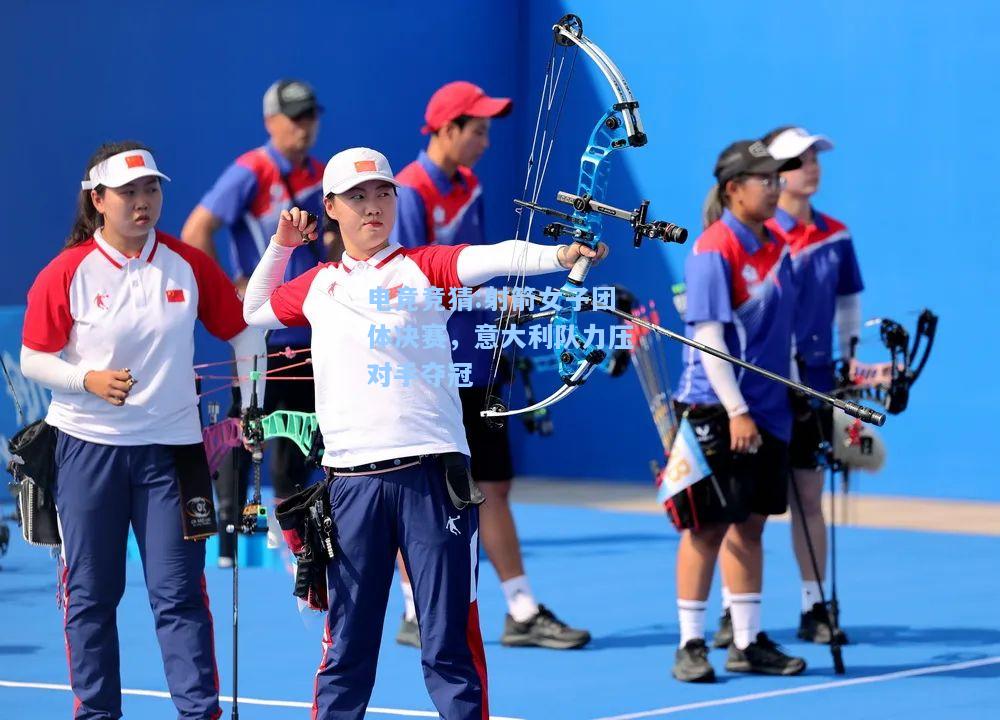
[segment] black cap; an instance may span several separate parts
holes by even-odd
[[[797,158],[782,160],[777,159],[770,155],[765,144],[759,140],[741,140],[731,144],[720,154],[714,170],[714,174],[719,184],[723,185],[729,180],[739,175],[746,174],[754,174],[769,175],[773,173],[795,169],[801,166],[801,160]]]
[[[283,79],[272,84],[268,89],[263,98],[263,110],[265,116],[282,114],[294,119],[310,112],[321,112],[323,108],[318,103],[312,87],[303,81]]]

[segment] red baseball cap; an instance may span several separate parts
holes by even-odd
[[[425,112],[425,125],[420,132],[430,134],[442,128],[449,122],[463,115],[484,118],[502,117],[510,113],[513,101],[509,98],[490,98],[483,89],[469,82],[463,81],[455,81],[442,86],[432,95]]]

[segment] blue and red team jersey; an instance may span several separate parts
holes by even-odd
[[[485,245],[484,210],[481,185],[471,169],[459,166],[457,177],[451,179],[430,159],[425,151],[421,151],[419,157],[396,175],[396,180],[402,184],[398,191],[397,218],[391,239],[406,248],[414,248],[426,245]],[[476,325],[490,323],[493,315],[489,311],[473,309],[454,313],[448,323],[449,335],[459,344],[452,352],[454,363],[471,363],[472,370],[470,378],[473,386],[484,386],[488,384],[493,354],[491,350],[476,350]]]
[[[775,216],[767,222],[767,227],[774,233],[781,236],[790,247],[798,297],[795,324],[797,351],[805,366],[804,381],[819,390],[830,391],[834,384],[833,328],[837,297],[860,293],[864,287],[850,232],[844,224],[813,209],[813,222],[805,225],[779,207]]]
[[[729,211],[725,210],[721,219],[709,226],[697,240],[685,266],[687,335],[691,338],[695,323],[723,322],[726,346],[730,354],[786,377],[790,371],[793,324],[796,310],[796,291],[789,249],[781,237],[770,233],[772,241],[763,243]],[[734,367],[739,386],[753,419],[758,426],[785,442],[790,440],[792,419],[787,388],[758,374]],[[678,386],[676,400],[689,404],[719,404],[704,370],[699,351],[685,346],[683,371]]]
[[[322,196],[322,163],[310,157],[303,166],[293,168],[287,159],[269,144],[244,153],[226,169],[199,203],[228,226],[231,238],[228,256],[232,277],[250,277],[277,228],[281,211],[296,206],[323,217]],[[322,241],[305,244],[295,250],[286,270],[286,281],[298,276],[325,259]],[[308,346],[310,341],[309,328],[290,328],[272,331],[267,342],[274,346]],[[289,188],[295,197],[290,197]]]

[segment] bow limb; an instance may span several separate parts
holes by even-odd
[[[564,384],[547,397],[527,407],[513,410],[507,409],[497,402],[480,412],[480,416],[487,420],[509,417],[541,410],[570,395],[583,385],[596,368],[598,363],[592,363],[588,361],[583,364],[569,377],[564,380]]]
[[[623,120],[627,131],[628,145],[639,146],[646,144],[646,138],[638,111],[638,105],[627,82],[618,67],[603,50],[583,34],[582,20],[576,15],[568,14],[552,27],[556,42],[561,45],[573,44],[585,53],[601,71],[615,95],[619,105],[624,106]]]
[[[308,456],[313,442],[314,435],[318,426],[317,414],[297,411],[277,410],[262,418],[263,434],[264,440],[281,437],[292,440],[304,455]]]
[[[202,432],[210,473],[215,474],[228,451],[242,446],[242,436],[240,419],[234,418],[226,418],[225,420],[204,427]]]
[[[909,381],[911,385],[919,378],[926,364],[933,346],[938,320],[938,316],[928,309],[924,309],[919,316],[912,347],[908,359],[910,367],[909,376]],[[922,354],[920,353],[921,341],[923,339]],[[916,358],[920,354],[919,360]]]

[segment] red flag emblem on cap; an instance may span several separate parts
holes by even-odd
[[[173,303],[178,302],[184,302],[184,293],[183,289],[168,289],[166,292],[166,296],[167,302]]]
[[[125,159],[128,168],[145,167],[144,158],[140,155],[136,155],[134,156],[127,156]]]
[[[354,162],[355,169],[357,173],[368,172],[377,172],[376,162],[372,160],[364,160]]]

